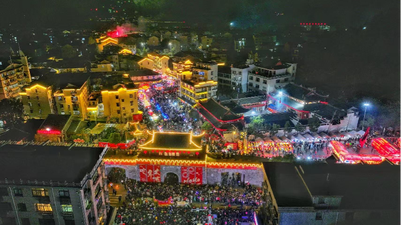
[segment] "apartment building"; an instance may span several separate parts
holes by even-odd
[[[240,93],[244,93],[248,91],[248,72],[256,66],[253,65],[232,65],[231,68],[231,85],[233,89],[238,91]]]
[[[108,148],[75,147],[32,145],[7,145],[0,146],[0,224],[5,225],[104,225],[107,219],[107,213],[108,191],[104,166],[102,159]]]
[[[109,89],[101,91],[103,107],[103,112],[105,117],[112,118],[118,118],[119,122],[125,123],[133,120],[133,114],[138,114],[138,88],[133,85],[129,85],[117,84]]]
[[[0,71],[0,100],[7,98],[14,98],[19,97],[19,92],[21,92],[21,88],[31,82],[31,77],[28,60],[22,51],[19,51],[20,55],[20,59],[21,63],[12,63],[7,67],[3,70]]]
[[[199,79],[206,80],[210,80],[217,81],[218,77],[218,67],[217,63],[213,62],[196,62],[194,66],[192,68],[192,73],[197,76],[201,78]]]
[[[89,92],[90,74],[88,73],[76,74],[72,73],[70,74],[63,74],[59,76],[59,83],[58,87],[59,89],[55,91],[54,95],[56,106],[57,112],[62,115],[75,115],[80,117],[85,120],[87,115],[88,100]]]
[[[181,81],[180,90],[180,97],[187,102],[192,104],[202,100],[205,100],[216,97],[217,87],[217,82],[212,80],[206,81],[187,80],[183,80]]]
[[[24,92],[20,92],[21,100],[23,104],[24,110],[24,114],[30,118],[38,119],[42,119],[46,118],[50,114],[55,114],[55,107],[53,97],[52,85],[44,82],[33,82],[32,84],[24,88],[25,90]]]
[[[249,90],[259,90],[268,93],[272,92],[285,86],[290,82],[295,80],[295,78],[297,67],[296,63],[284,63],[279,62],[275,66],[268,68],[258,67],[254,67],[248,71],[248,86]]]

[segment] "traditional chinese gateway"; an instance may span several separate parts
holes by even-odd
[[[207,156],[207,146],[201,143],[203,135],[195,135],[191,133],[163,132],[154,132],[149,134],[147,142],[140,146],[140,152],[135,156],[114,156],[111,154],[105,157],[104,161],[106,166],[107,173],[114,167],[125,169],[125,173],[128,178],[143,182],[175,182],[191,184],[217,184],[231,177],[237,182],[248,182],[253,185],[262,186],[263,178],[263,169],[261,163],[227,162],[223,160],[217,160]]]

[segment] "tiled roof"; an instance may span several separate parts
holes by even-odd
[[[202,106],[215,117],[220,120],[225,121],[237,120],[241,118],[241,116],[234,113],[230,111],[231,110],[223,106],[217,102],[213,99],[209,99],[209,100],[203,102],[199,102],[200,105]]]
[[[285,92],[290,96],[307,102],[316,101],[326,101],[328,96],[324,96],[315,92],[315,91],[309,89],[301,86],[291,83],[284,87]]]
[[[140,146],[140,148],[145,149],[163,149],[184,150],[201,151],[202,149],[199,142],[196,140],[198,143],[194,142],[192,138],[190,133],[171,133],[167,132],[163,133],[155,132],[149,142],[146,143]]]

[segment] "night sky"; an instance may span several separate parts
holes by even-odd
[[[217,26],[223,22],[235,21],[243,27],[256,26],[264,26],[271,23],[282,23],[288,25],[305,21],[307,22],[317,21],[339,26],[346,26],[361,25],[372,18],[376,14],[394,7],[399,9],[399,1],[395,0],[382,1],[378,0],[341,0],[337,1],[319,0],[302,0],[298,1],[288,0],[205,0],[199,1],[189,0],[130,0],[130,4],[125,0],[120,0],[127,2],[123,5],[131,15],[136,11],[155,18],[164,18],[176,20],[184,20],[193,23],[209,22]],[[102,6],[115,5],[118,0],[42,0],[38,1],[22,0],[14,0],[12,1],[3,1],[0,11],[0,23],[5,24],[18,24],[22,22],[38,26],[63,26],[80,22],[92,14],[91,8],[102,8]],[[284,13],[284,16],[277,17],[275,13]],[[394,17],[395,21],[400,19]]]

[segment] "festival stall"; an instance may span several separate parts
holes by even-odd
[[[314,138],[314,139],[318,141],[323,139],[321,136],[316,133],[312,133],[312,135]]]
[[[297,141],[301,142],[305,142],[306,141],[306,137],[305,139],[302,135],[299,134],[296,136],[297,140]]]
[[[304,139],[305,137],[308,142],[313,142],[314,141],[314,137],[313,137],[309,134],[307,133],[303,135],[304,137]]]
[[[324,139],[329,140],[331,137],[325,133],[322,132],[318,134]]]

